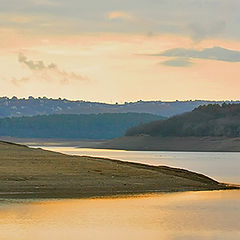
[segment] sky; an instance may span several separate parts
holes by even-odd
[[[20,0],[0,0],[0,58],[1,62],[0,75],[0,96],[35,97],[45,97],[76,99],[105,102],[110,103],[143,100],[192,100],[197,99],[220,100],[239,100],[240,76],[240,30],[239,26],[240,18],[239,12],[240,0],[100,0]]]

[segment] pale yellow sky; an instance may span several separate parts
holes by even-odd
[[[84,13],[80,16],[71,8],[61,1],[40,1],[24,0],[22,8],[15,7],[14,12],[7,3],[2,3],[2,9],[0,13],[0,58],[1,62],[0,75],[0,96],[36,97],[41,96],[107,102],[120,102],[140,100],[187,100],[191,99],[228,100],[240,99],[238,91],[240,84],[240,42],[237,28],[234,33],[236,18],[233,10],[237,3],[233,0],[227,5],[221,0],[221,6],[224,11],[221,17],[217,16],[212,4],[216,1],[205,0],[207,6],[191,6],[186,9],[179,10],[164,0],[158,2],[151,0],[148,6],[141,0],[136,12],[131,4],[126,2],[120,7],[120,3],[107,7],[108,0],[102,1],[107,5],[101,8],[91,8],[86,4]],[[161,14],[161,7],[166,9],[159,20],[157,9]],[[79,2],[71,0],[79,10]],[[148,7],[152,15],[147,14]],[[205,19],[211,20],[207,25]],[[203,15],[207,18],[200,20]],[[175,15],[170,11],[174,9]],[[170,49],[172,53],[166,53]],[[176,4],[180,1],[174,0]],[[223,24],[222,28],[217,26]]]

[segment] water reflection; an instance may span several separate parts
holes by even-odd
[[[217,191],[213,192],[192,192],[148,195],[136,197],[113,198],[45,201],[14,203],[2,202],[0,205],[0,239],[7,240],[50,240],[54,239],[63,240],[67,239],[72,240],[82,239],[86,240],[107,239],[113,239],[120,240],[125,239],[138,240],[147,239],[151,240],[168,239],[222,239],[235,240],[240,239],[240,191]]]

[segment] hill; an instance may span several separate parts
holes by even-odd
[[[171,151],[220,151],[224,152],[233,151],[240,152],[240,104],[226,104],[218,105],[216,104],[212,105],[202,106],[195,109],[191,112],[169,118],[170,119],[155,121],[134,127],[127,130],[125,137],[115,139],[102,144],[97,147],[101,148],[134,150],[148,150]]]
[[[62,114],[87,114],[110,113],[126,113],[131,112],[144,113],[148,113],[167,117],[179,114],[190,111],[197,107],[201,105],[211,104],[222,104],[224,101],[207,101],[203,100],[187,101],[174,101],[170,102],[164,101],[148,101],[126,102],[123,104],[111,104],[95,102],[89,102],[80,100],[74,101],[58,98],[60,99],[45,98],[47,97],[37,98],[30,97],[27,99],[19,99],[15,97],[11,98],[5,97],[0,97],[0,118],[9,117],[34,116],[39,115]],[[234,103],[240,103],[238,100]],[[228,101],[225,102],[229,103],[233,103]]]
[[[28,117],[10,118],[6,118],[0,119],[0,136],[5,136],[23,138],[50,138],[73,139],[109,139],[123,136],[127,128],[135,126],[141,123],[144,123],[163,118],[156,115],[141,113],[106,113],[104,114],[92,114],[88,115],[84,114],[78,115],[71,115],[67,114],[63,115],[48,115]]]
[[[143,135],[165,137],[187,137],[191,136],[198,137],[232,137],[240,137],[240,104],[224,104],[220,105],[216,104],[213,105],[212,104],[205,106],[200,106],[191,112],[176,116],[170,118],[165,120],[156,121],[138,126],[130,129],[126,131],[126,136],[132,136]]]
[[[222,184],[206,176],[185,170],[161,166],[157,167],[108,159],[89,157],[70,156],[58,153],[36,149],[29,148],[22,145],[12,144],[5,142],[0,142],[0,192],[1,198],[73,198],[123,194],[146,193],[160,191],[164,192],[177,191],[202,190],[230,189],[235,187]]]

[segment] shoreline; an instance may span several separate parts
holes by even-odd
[[[240,152],[240,138],[212,137],[161,137],[139,136],[134,136],[132,137],[123,137],[110,140],[88,139],[52,139],[22,138],[18,138],[0,137],[1,140],[6,142],[26,145],[32,147],[69,147],[82,148],[97,149],[114,150],[137,151],[153,151],[176,152],[229,152],[233,153],[236,152]]]
[[[0,198],[17,198],[21,199],[32,198],[76,198],[95,197],[119,195],[131,195],[156,192],[163,193],[194,191],[223,190],[240,189],[237,185],[225,183],[220,183],[208,176],[183,169],[164,166],[156,166],[96,157],[90,157],[72,156],[50,151],[28,147],[23,145],[0,142]]]
[[[240,152],[240,138],[215,137],[162,137],[140,136],[134,136],[128,137],[124,137],[118,138],[98,144],[99,145],[94,146],[99,149],[119,150],[134,151],[158,151],[187,152]]]
[[[197,192],[210,192],[229,191],[240,190],[240,186],[233,184],[233,185],[224,183],[220,183],[224,185],[226,184],[228,186],[227,187],[219,189],[207,189],[199,190],[199,189],[172,191],[162,190],[150,190],[135,192],[118,192],[112,193],[106,192],[92,193],[70,194],[64,195],[60,194],[52,195],[48,193],[34,192],[24,192],[26,193],[21,192],[15,193],[16,192],[9,193],[11,192],[1,193],[0,191],[0,199],[3,200],[24,200],[29,199],[36,200],[43,199],[45,200],[50,199],[48,200],[57,199],[87,199],[116,198],[135,197],[159,194],[172,194],[176,193]]]

